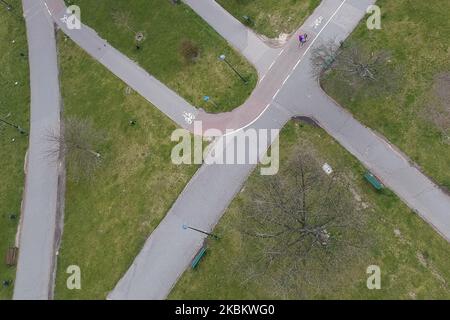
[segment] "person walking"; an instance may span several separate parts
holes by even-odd
[[[302,46],[306,43],[307,39],[307,35],[306,33],[304,34],[300,34],[299,37],[299,42],[301,47],[304,47]]]

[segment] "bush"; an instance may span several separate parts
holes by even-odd
[[[181,54],[186,61],[187,62],[192,63],[196,61],[199,55],[200,50],[198,46],[190,40],[183,40],[181,43],[180,50]]]

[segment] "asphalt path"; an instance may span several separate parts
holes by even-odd
[[[322,127],[382,180],[385,185],[393,190],[412,208],[418,213],[446,238],[450,240],[450,198],[410,163],[408,159],[385,140],[357,121],[325,94],[312,76],[311,67],[308,62],[313,46],[332,39],[344,40],[356,26],[365,13],[366,8],[374,1],[332,1],[323,2],[300,29],[314,35],[309,46],[295,53],[292,42],[287,44],[285,52],[280,53],[282,66],[277,68],[278,61],[274,61],[274,70],[284,70],[282,84],[274,87],[276,91],[261,114],[241,130],[276,128],[280,130],[293,115],[305,115],[315,118]],[[107,298],[112,299],[164,299],[202,246],[206,235],[181,227],[186,224],[210,233],[253,169],[253,165],[210,165],[204,164],[186,187],[157,229],[152,233],[132,265]],[[280,74],[270,81],[280,81]],[[221,34],[226,37],[226,33],[222,30]],[[203,11],[196,10],[200,15]]]
[[[40,1],[30,0],[23,0],[23,8],[27,29],[27,34],[29,53],[31,100],[29,147],[27,159],[25,187],[19,244],[19,254],[13,298],[18,299],[48,299],[52,297],[53,272],[55,254],[54,249],[56,226],[58,182],[58,163],[47,158],[47,152],[52,146],[46,138],[50,129],[58,133],[60,120],[60,102],[58,72],[55,39],[55,33],[52,19],[44,9]]]
[[[414,210],[435,228],[441,235],[450,241],[450,199],[429,179],[420,172],[409,159],[383,138],[358,122],[323,92],[315,79],[311,75],[309,59],[313,47],[330,39],[344,40],[364,16],[366,8],[375,0],[324,0],[296,33],[309,33],[309,43],[300,49],[294,36],[283,48],[271,48],[259,37],[242,25],[212,0],[185,0],[189,5],[238,50],[256,66],[260,77],[258,86],[244,105],[231,112],[215,115],[211,115],[196,109],[98,36],[95,31],[85,25],[79,30],[69,30],[62,21],[65,11],[63,0],[46,0],[44,4],[57,25],[80,46],[179,125],[193,132],[192,120],[201,120],[204,129],[233,130],[234,134],[252,129],[281,129],[292,116],[303,115],[314,117],[322,127],[356,157]],[[185,188],[164,219],[151,235],[128,271],[109,295],[109,299],[164,299],[204,242],[204,235],[181,226],[186,225],[207,231],[212,230],[253,169],[254,164],[236,165],[204,164]],[[228,145],[224,145],[222,152],[226,152]]]

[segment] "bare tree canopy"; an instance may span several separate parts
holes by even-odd
[[[180,48],[180,52],[186,62],[191,63],[195,62],[199,56],[200,52],[199,46],[195,44],[195,43],[188,39],[184,39],[181,43]]]
[[[450,144],[450,72],[444,72],[435,76],[434,82],[427,105],[423,112],[424,118],[428,119],[439,131],[441,135],[441,141],[446,144]]]
[[[104,139],[103,135],[98,132],[94,127],[91,121],[72,117],[65,119],[61,134],[53,130],[49,131],[47,135],[47,140],[51,142],[51,147],[48,151],[48,155],[51,159],[55,160],[60,158],[64,158],[71,173],[77,177],[90,176],[99,164],[103,156],[95,149]]]
[[[364,215],[356,204],[352,194],[343,180],[335,173],[331,176],[327,176],[323,171],[315,158],[303,150],[299,150],[295,157],[291,159],[288,166],[277,175],[259,177],[260,181],[251,190],[252,196],[246,203],[242,227],[243,233],[250,237],[248,241],[257,241],[258,251],[262,253],[257,262],[253,273],[264,273],[271,265],[282,264],[286,274],[297,274],[308,271],[308,263],[315,264],[314,268],[335,269],[364,247],[362,230],[366,220]]]
[[[341,45],[342,44],[333,39],[331,39],[326,42],[319,44],[312,49],[311,58],[310,62],[313,70],[313,74],[316,78],[320,79],[323,73],[329,70],[334,62],[338,54],[338,51]]]
[[[318,45],[312,50],[311,59],[311,64],[314,76],[320,79],[326,72],[332,71],[338,74],[337,79],[344,81],[353,89],[357,90],[364,89],[369,93],[371,92],[388,91],[395,89],[398,78],[398,71],[391,62],[391,57],[389,53],[383,50],[375,51],[371,51],[365,47],[355,42],[338,43],[334,40],[329,41]]]

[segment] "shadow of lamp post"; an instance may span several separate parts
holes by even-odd
[[[19,126],[15,124],[9,122],[1,118],[0,117],[0,122],[1,122],[16,129],[22,134],[26,135],[27,134],[26,130],[25,130]]]
[[[201,233],[206,234],[206,235],[211,237],[217,240],[221,239],[217,236],[217,235],[203,231],[202,230],[191,227],[185,224],[183,224],[182,227],[184,230],[188,229]]]
[[[244,83],[245,84],[249,83],[248,82],[236,69],[226,58],[227,57],[223,54],[219,56],[219,60],[220,60],[226,63],[239,77]]]

